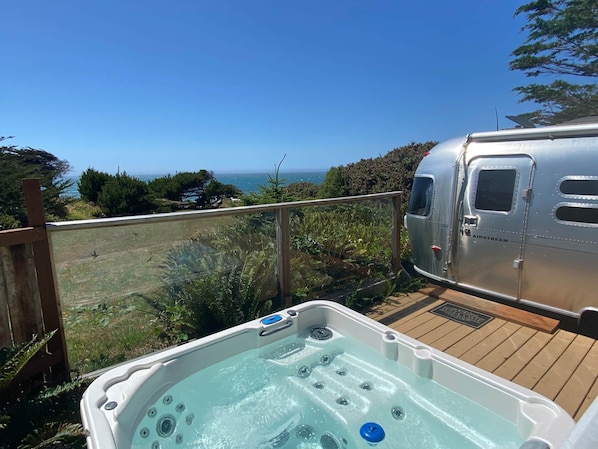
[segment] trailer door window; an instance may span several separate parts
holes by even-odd
[[[501,211],[506,212],[510,211],[512,207],[516,176],[516,170],[513,169],[501,170],[490,169],[492,170],[482,170],[479,172],[476,192],[475,204],[475,208],[479,210]]]
[[[413,185],[408,209],[407,214],[425,216],[429,215],[431,209],[433,186],[433,179],[429,177],[415,177]]]

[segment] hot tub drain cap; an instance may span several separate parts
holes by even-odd
[[[379,424],[373,422],[369,422],[362,425],[360,429],[360,434],[363,439],[367,441],[369,445],[374,445],[382,441],[385,437],[385,433],[383,429]]]
[[[331,338],[333,334],[331,330],[327,328],[323,327],[317,327],[312,329],[310,333],[310,337],[316,340],[326,340]]]

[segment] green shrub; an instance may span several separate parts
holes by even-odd
[[[306,208],[301,213],[294,215],[291,223],[292,233],[296,249],[309,250],[312,254],[321,253],[331,255],[338,258],[368,265],[374,264],[382,269],[390,267],[391,251],[391,225],[392,209],[388,203],[380,202],[366,205],[360,204],[353,204],[330,207],[312,208]]]
[[[81,199],[97,204],[99,195],[101,192],[103,187],[113,176],[107,173],[98,171],[92,168],[87,168],[80,176],[77,186]]]
[[[274,247],[266,245],[253,251],[247,251],[240,245],[228,252],[208,246],[203,239],[193,239],[172,249],[167,257],[164,276],[165,286],[156,293],[144,297],[153,309],[163,328],[162,338],[174,343],[203,336],[261,316],[269,312],[272,306],[271,298],[275,295],[275,260],[272,256]],[[218,239],[221,246],[225,246],[230,240]],[[252,238],[244,238],[245,243]]]
[[[21,226],[21,223],[17,219],[12,216],[5,214],[0,214],[0,230],[13,229],[17,228]]]
[[[101,214],[101,209],[91,203],[81,200],[76,200],[72,202],[67,206],[68,215],[67,216],[67,220],[80,220],[98,218]]]
[[[415,171],[419,163],[424,156],[437,142],[429,141],[422,143],[413,142],[405,146],[391,150],[386,155],[362,160],[345,166],[333,167],[328,171],[318,194],[318,198],[349,196],[396,191],[400,190],[404,192],[403,202],[408,202]]]
[[[347,192],[346,192],[344,176],[343,175],[343,166],[339,167],[333,167],[327,172],[324,180],[317,194],[318,198],[332,198],[346,196]]]
[[[27,389],[18,383],[17,377],[29,360],[46,345],[55,332],[53,331],[37,342],[36,336],[28,343],[14,347],[0,349],[0,449],[17,448],[21,449],[40,448],[84,448],[86,432],[78,422],[78,405],[85,383],[81,380],[64,382],[54,385],[44,382],[39,386],[27,385]]]
[[[128,176],[125,172],[110,178],[103,186],[97,198],[97,204],[106,216],[117,216],[141,214],[148,213],[154,210],[156,206],[152,195],[146,183],[134,177]]]
[[[182,172],[178,173],[173,176],[169,174],[163,177],[156,178],[148,183],[148,187],[157,197],[175,201],[189,201],[189,200],[205,202],[205,190],[206,186],[213,178],[213,174],[205,170],[201,170],[197,172]]]
[[[309,182],[298,182],[289,184],[286,188],[286,193],[295,200],[306,200],[316,198],[319,190],[319,186],[313,183]]]

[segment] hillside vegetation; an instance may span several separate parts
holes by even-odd
[[[327,174],[324,182],[318,192],[318,197],[323,198],[328,197],[351,196],[400,190],[406,192],[407,196],[411,189],[414,173],[425,152],[430,150],[437,142],[430,141],[423,143],[417,143],[413,142],[408,145],[391,150],[386,155],[375,158],[363,159],[357,162],[342,166],[331,168]]]

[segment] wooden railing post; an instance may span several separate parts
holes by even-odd
[[[292,304],[291,287],[290,258],[290,234],[289,209],[285,207],[280,207],[277,209],[276,222],[277,255],[278,261],[277,260],[278,271],[277,275],[278,287],[278,291],[281,302],[284,307],[290,307]]]
[[[393,206],[393,214],[392,218],[393,222],[392,227],[392,238],[391,242],[392,248],[392,256],[391,265],[393,273],[397,275],[401,269],[401,230],[402,226],[401,207],[401,200],[402,194],[399,194],[392,198]]]
[[[28,226],[38,229],[43,233],[44,239],[33,242],[34,258],[37,276],[37,281],[46,333],[57,329],[56,335],[48,342],[48,351],[57,361],[52,364],[52,375],[56,377],[68,376],[68,363],[66,342],[60,304],[57,293],[50,248],[45,222],[43,203],[39,179],[24,179],[23,183],[25,202],[28,220]]]

